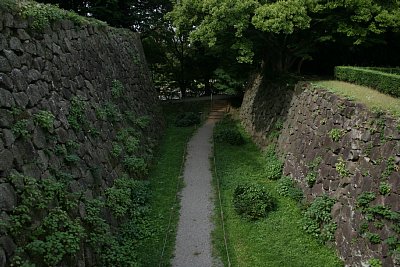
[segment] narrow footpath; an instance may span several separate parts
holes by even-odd
[[[188,144],[187,155],[184,170],[184,181],[185,185],[181,193],[181,207],[176,239],[175,254],[172,264],[175,267],[209,267],[219,265],[214,262],[212,255],[212,250],[211,233],[214,227],[211,219],[214,208],[214,197],[212,187],[212,171],[210,160],[212,153],[212,135],[215,124],[224,114],[226,107],[226,101],[215,101],[208,119],[203,126],[199,128],[195,135],[191,139]]]

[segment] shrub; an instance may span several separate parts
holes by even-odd
[[[245,143],[245,141],[242,135],[237,128],[224,128],[222,129],[217,130],[214,136],[215,140],[219,142],[224,142],[228,143],[232,145],[241,145]]]
[[[277,180],[282,177],[283,162],[280,160],[276,158],[270,158],[269,160],[268,158],[265,168],[265,174],[267,179],[273,180]]]
[[[111,89],[111,93],[113,98],[118,98],[122,96],[124,92],[125,89],[121,81],[117,80],[113,80],[112,83]]]
[[[276,201],[263,186],[256,184],[252,184],[248,185],[239,185],[235,188],[233,196],[233,201],[234,207],[236,212],[243,217],[251,220],[255,220],[266,217],[268,213],[276,209]]]
[[[398,97],[400,97],[400,75],[391,73],[388,73],[372,69],[362,68],[358,67],[342,66],[335,66],[335,77],[340,80],[351,82],[362,85],[366,86],[371,87],[383,93]]]
[[[278,182],[277,186],[277,190],[280,195],[288,197],[296,201],[300,201],[304,198],[303,191],[295,186],[295,183],[292,178],[287,176],[283,176]]]
[[[228,143],[232,145],[241,145],[245,143],[245,140],[237,125],[236,121],[233,120],[230,116],[226,116],[220,121],[216,124],[214,132],[214,139],[218,142],[224,142]]]
[[[303,227],[306,232],[311,234],[316,237],[323,242],[330,241],[334,241],[334,234],[336,230],[336,224],[333,220],[331,214],[331,210],[335,202],[335,200],[325,195],[314,198],[314,200],[304,213],[304,225]]]
[[[330,130],[329,135],[334,142],[336,142],[340,140],[344,133],[342,130],[335,128]]]
[[[22,119],[14,124],[12,128],[12,131],[16,138],[20,137],[24,139],[28,139],[30,137],[30,133],[28,129],[28,120],[24,119]]]
[[[389,195],[391,191],[391,185],[389,183],[385,182],[381,182],[379,186],[379,191],[381,195]]]
[[[40,111],[34,115],[34,119],[37,124],[44,129],[48,131],[52,129],[53,127],[55,117],[51,112],[42,110],[43,111]]]
[[[346,169],[346,165],[344,160],[341,157],[337,160],[339,161],[335,164],[335,168],[338,173],[340,177],[346,177],[350,175],[350,174],[349,170]]]
[[[195,125],[200,123],[200,116],[197,114],[193,112],[184,112],[186,113],[182,113],[177,116],[175,122],[175,126],[180,127],[186,127]]]
[[[280,179],[282,175],[283,163],[276,155],[275,148],[275,146],[271,145],[266,148],[265,153],[266,159],[265,170],[266,178],[272,180],[276,180]]]
[[[370,267],[382,267],[382,261],[378,259],[374,258],[373,258],[369,260],[368,263]]]

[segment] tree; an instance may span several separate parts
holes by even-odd
[[[394,0],[383,1],[379,0],[282,0],[278,1],[252,0],[181,0],[175,4],[171,16],[178,33],[188,31],[191,41],[198,41],[210,47],[221,46],[235,53],[237,61],[241,63],[252,63],[272,72],[286,72],[296,64],[300,69],[302,62],[310,59],[314,47],[320,42],[344,40],[349,40],[356,45],[362,44],[377,38],[381,38],[382,34],[390,30],[398,31],[400,24],[400,1]]]

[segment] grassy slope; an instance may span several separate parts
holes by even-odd
[[[316,85],[327,89],[332,92],[355,100],[364,104],[368,107],[372,109],[376,109],[377,108],[388,112],[397,117],[400,117],[400,99],[381,93],[376,90],[367,87],[345,82],[332,80],[330,81],[322,81],[312,82]]]
[[[275,190],[276,182],[267,180],[263,177],[263,155],[255,145],[249,141],[246,145],[237,147],[226,144],[216,144],[215,150],[217,170],[221,184],[221,191],[227,231],[229,240],[230,255],[233,266],[249,266],[253,267],[262,266],[314,267],[342,266],[341,262],[336,256],[333,250],[320,244],[312,237],[305,233],[302,229],[301,219],[302,219],[301,211],[294,201],[279,196]],[[237,184],[244,182],[256,182],[263,182],[275,197],[278,198],[279,208],[265,219],[257,222],[249,222],[238,217],[234,211],[232,203],[232,193]],[[217,228],[214,234],[214,239],[217,250],[227,266],[221,226],[217,221]]]
[[[164,107],[164,113],[167,119],[168,125],[159,149],[156,153],[155,164],[149,175],[151,192],[150,202],[151,217],[147,228],[153,231],[152,236],[142,241],[139,245],[138,254],[140,263],[144,266],[162,266],[170,266],[170,260],[173,254],[175,242],[175,236],[179,213],[179,200],[175,198],[177,189],[182,187],[183,183],[181,177],[181,167],[187,141],[194,132],[195,127],[190,127],[180,128],[173,126],[173,122],[176,115],[181,111],[192,110],[196,112],[207,110],[207,103],[196,103],[188,105],[184,104],[169,104]],[[164,255],[161,260],[161,255],[168,227],[171,211],[172,207],[172,218],[170,231],[169,231]]]

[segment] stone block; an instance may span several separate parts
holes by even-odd
[[[18,38],[23,41],[31,39],[31,38],[27,32],[23,29],[19,29],[17,30]]]
[[[28,96],[23,92],[18,92],[20,93],[14,93],[14,99],[17,106],[23,109],[25,109],[28,104],[29,100]]]
[[[0,72],[4,72],[6,73],[11,71],[12,69],[12,68],[9,62],[6,57],[0,56]]]
[[[5,267],[7,262],[7,259],[5,251],[1,248],[0,249],[0,267]]]
[[[5,50],[7,49],[3,50],[4,55],[5,55],[9,62],[13,69],[14,68],[20,68],[21,66],[21,62],[19,57],[11,50]]]
[[[11,237],[6,235],[7,236],[2,236],[0,239],[0,244],[2,248],[3,248],[5,252],[7,257],[10,258],[13,254],[17,247],[13,240],[12,241]]]
[[[10,211],[14,209],[17,204],[17,196],[13,188],[10,184],[6,183],[2,183],[1,185],[0,183],[0,210],[6,211]]]
[[[11,37],[9,42],[9,46],[11,50],[17,51],[19,52],[23,52],[22,45],[21,41],[16,37]]]
[[[25,76],[22,72],[21,70],[17,69],[13,69],[11,72],[11,77],[14,83],[15,88],[16,87],[18,91],[26,91],[28,85],[26,81]]]
[[[40,127],[36,127],[33,132],[32,140],[34,145],[37,149],[42,149],[45,147],[46,143],[46,139],[45,132]]]
[[[0,87],[4,87],[3,88],[11,91],[12,90],[14,86],[13,87],[13,83],[10,77],[7,75],[3,73],[0,73]]]

